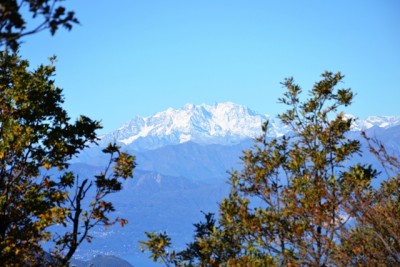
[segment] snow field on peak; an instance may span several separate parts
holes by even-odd
[[[245,138],[254,137],[260,134],[260,125],[270,117],[259,114],[243,106],[235,104],[231,102],[213,104],[212,105],[202,104],[201,105],[187,104],[181,109],[175,110],[170,108],[165,111],[157,113],[149,117],[142,118],[136,117],[131,121],[125,124],[117,130],[105,136],[103,140],[110,140],[111,136],[118,141],[126,145],[130,144],[141,138],[166,138],[173,143],[183,143],[189,141],[193,141],[201,143],[228,143],[241,140]]]

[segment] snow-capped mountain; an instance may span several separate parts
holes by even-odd
[[[369,129],[373,127],[377,127],[386,129],[400,124],[400,117],[392,116],[369,116],[365,119],[358,119],[354,116],[349,114],[346,114],[346,118],[351,118],[355,119],[354,123],[352,125],[352,131],[360,131]]]
[[[261,124],[271,118],[270,116],[260,114],[246,107],[229,102],[212,105],[203,104],[199,105],[187,104],[181,109],[175,110],[170,108],[165,111],[157,113],[149,117],[136,117],[115,131],[103,137],[103,141],[111,141],[115,140],[126,145],[132,145],[135,147],[157,148],[169,144],[177,144],[191,141],[202,144],[229,144],[236,143],[247,138],[253,138],[261,133]],[[276,124],[272,119],[271,135],[278,136],[282,135],[287,132],[284,128]]]
[[[149,117],[136,117],[118,129],[102,137],[102,142],[106,143],[112,141],[116,141],[123,144],[138,149],[153,149],[167,145],[184,143],[190,141],[201,144],[233,144],[245,139],[255,137],[261,134],[261,124],[269,119],[270,123],[269,136],[280,136],[288,132],[289,129],[271,116],[258,113],[244,106],[229,102],[212,105],[203,104],[199,105],[187,104],[181,109],[174,109],[170,108],[165,111],[159,112]],[[386,128],[400,124],[400,117],[386,116],[371,116],[364,120],[356,120],[353,125],[352,129],[356,131],[368,129],[374,126]],[[346,115],[349,117],[355,117],[351,115]]]

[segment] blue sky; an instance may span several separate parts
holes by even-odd
[[[26,37],[20,53],[30,60],[33,67],[46,62],[48,57],[55,54],[58,58],[56,84],[64,89],[65,107],[73,119],[81,113],[102,121],[104,128],[100,133],[112,131],[136,115],[147,116],[170,107],[179,108],[188,103],[196,104],[229,101],[245,105],[261,113],[275,115],[285,108],[276,101],[284,92],[280,83],[285,77],[293,76],[306,92],[325,70],[340,71],[346,76],[343,87],[351,87],[357,94],[354,104],[345,111],[361,118],[371,115],[400,115],[399,102],[400,96],[400,0],[338,0],[334,1],[312,0],[270,0],[159,0],[79,1],[67,0],[64,5],[75,11],[81,23],[70,32],[61,30],[52,38],[48,32]]]

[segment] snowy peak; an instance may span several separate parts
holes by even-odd
[[[224,103],[217,103],[213,105],[202,104],[200,105],[188,104],[177,110],[170,108],[146,118],[136,117],[115,131],[103,137],[103,141],[109,141],[116,140],[126,145],[131,145],[138,148],[156,148],[164,145],[173,144],[177,144],[191,141],[204,144],[229,144],[238,142],[246,138],[251,138],[260,134],[261,124],[269,119],[269,116],[260,114],[243,106],[229,102]],[[279,131],[281,127],[272,132],[273,135],[283,135]]]
[[[360,131],[369,129],[373,127],[385,128],[389,128],[398,125],[400,125],[400,117],[390,116],[368,116],[366,119],[362,120],[356,118],[355,116],[347,114],[346,117],[355,119],[354,123],[352,125],[352,130],[355,131]]]
[[[135,149],[152,149],[168,145],[184,143],[190,141],[202,144],[220,144],[224,145],[237,143],[247,138],[251,138],[261,135],[261,124],[269,119],[270,123],[270,129],[268,134],[275,137],[284,135],[289,131],[288,127],[273,119],[268,115],[264,115],[256,112],[244,106],[228,102],[211,105],[203,104],[199,105],[189,104],[184,105],[181,109],[175,109],[171,108],[148,117],[136,117],[115,131],[102,137],[102,141],[105,143],[112,141],[116,141],[122,144],[127,145]],[[375,126],[386,128],[400,124],[400,117],[386,116],[371,116],[364,120],[355,120],[351,129],[355,131],[365,130]],[[356,118],[351,115],[345,115],[349,118]]]

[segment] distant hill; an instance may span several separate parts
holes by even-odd
[[[94,258],[88,261],[85,261],[73,259],[71,262],[70,266],[73,267],[73,266],[78,267],[134,267],[130,263],[124,260],[114,256],[104,255],[99,255]]]

